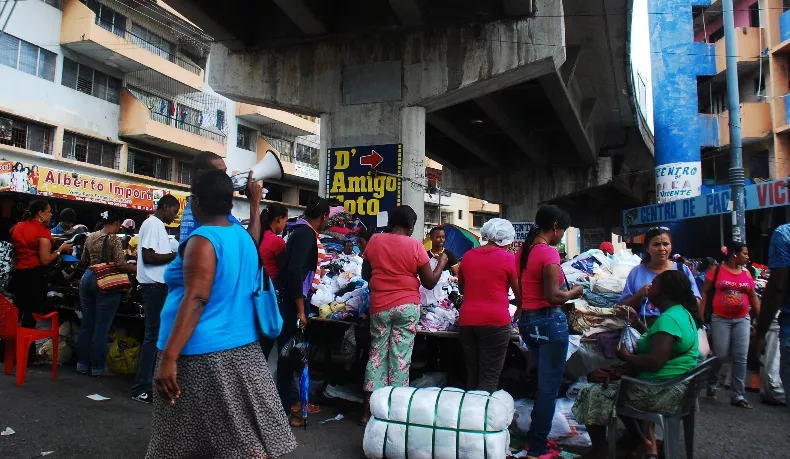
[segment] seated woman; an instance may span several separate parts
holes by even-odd
[[[637,354],[631,354],[622,345],[618,350],[618,357],[626,363],[620,372],[633,374],[643,380],[660,382],[678,377],[696,367],[698,356],[698,339],[697,330],[701,324],[698,314],[697,303],[689,278],[684,272],[676,270],[665,270],[654,279],[648,291],[648,299],[662,313],[637,343]],[[593,442],[593,448],[583,459],[607,457],[606,427],[612,416],[617,388],[617,382],[608,385],[608,376],[603,384],[591,384],[583,388],[573,406],[573,414],[579,422],[586,425]],[[682,383],[673,386],[662,388],[647,386],[630,386],[626,403],[635,409],[652,412],[671,413],[679,409],[687,385]],[[646,433],[649,444],[638,437],[639,433],[633,432],[631,437],[637,457],[658,458],[653,426],[651,425]],[[628,315],[635,327],[639,328],[637,316],[631,308]],[[608,374],[617,373],[610,369]]]

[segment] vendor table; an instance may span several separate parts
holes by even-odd
[[[573,354],[566,363],[566,375],[576,378],[586,375],[597,368],[606,368],[620,361],[616,359],[607,359],[603,357],[600,347],[596,339],[592,339],[582,338],[579,348]],[[454,331],[442,331],[434,332],[418,329],[417,334],[424,336],[449,339],[458,339],[458,332]],[[330,319],[323,319],[314,317],[309,320],[322,323],[338,324],[356,326],[361,326],[361,323]],[[516,334],[511,336],[511,341],[518,342],[520,337]],[[521,351],[528,353],[525,349]]]

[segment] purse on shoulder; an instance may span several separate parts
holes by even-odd
[[[128,274],[120,272],[115,263],[105,261],[110,259],[109,254],[108,240],[110,235],[105,236],[102,248],[102,258],[105,262],[93,265],[89,268],[95,273],[99,290],[104,293],[109,293],[120,292],[128,290],[133,286]]]

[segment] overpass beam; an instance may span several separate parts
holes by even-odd
[[[305,4],[304,0],[273,0],[276,5],[307,35],[323,35],[328,33],[328,29],[313,11]]]

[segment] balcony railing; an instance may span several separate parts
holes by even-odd
[[[123,38],[125,38],[138,46],[191,72],[200,76],[202,69],[198,66],[182,58],[174,53],[172,49],[166,49],[160,44],[153,43],[148,39],[133,32],[133,22],[127,18],[126,21],[127,26],[120,30],[102,21],[98,14],[96,15],[95,24],[110,31]]]
[[[150,109],[149,112],[152,120],[170,126],[210,139],[221,144],[225,144],[227,140],[225,134],[218,133],[190,123]]]

